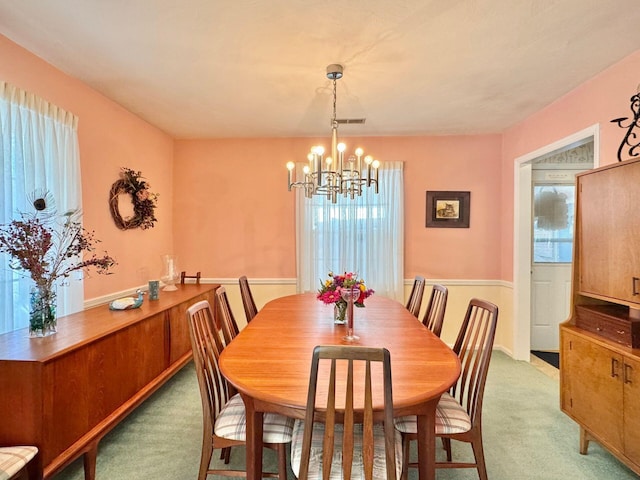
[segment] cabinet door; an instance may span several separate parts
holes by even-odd
[[[578,182],[577,238],[579,261],[579,289],[581,293],[598,295],[640,304],[640,295],[634,292],[640,291],[640,258],[637,254],[637,240],[640,234],[640,218],[637,214],[637,199],[640,192],[640,161],[580,176]]]
[[[563,334],[562,351],[562,408],[592,433],[617,450],[623,452],[622,426],[623,422],[622,407],[622,357],[613,351],[592,342],[588,339],[565,330]]]
[[[635,463],[640,464],[640,365],[640,361],[625,356],[625,369],[623,377],[624,381],[624,427],[625,425],[624,437],[625,455],[631,459]]]
[[[210,304],[215,317],[215,299],[213,290],[199,295],[189,300],[175,306],[171,308],[168,312],[170,343],[169,366],[183,358],[183,356],[191,351],[191,345],[189,329],[186,314],[187,309],[192,305],[203,300],[207,300]]]

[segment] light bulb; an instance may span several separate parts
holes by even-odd
[[[374,160],[372,163],[373,168],[375,169],[379,168],[380,164],[381,163],[377,160]]]
[[[307,165],[306,164],[303,168],[303,172],[305,175],[309,174],[310,170],[309,166]]]
[[[356,148],[355,152],[356,156],[361,157],[363,153],[363,149],[359,147],[357,148]]]
[[[290,161],[288,162],[287,162],[286,166],[289,171],[292,171],[295,167],[295,166],[294,162]]]
[[[373,157],[371,155],[367,155],[364,159],[365,163],[368,165],[372,164],[373,160]]]
[[[340,152],[344,152],[346,149],[346,145],[342,142],[337,145],[337,150]]]

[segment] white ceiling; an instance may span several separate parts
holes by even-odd
[[[344,76],[337,84],[337,118],[366,118],[365,125],[341,125],[341,135],[432,135],[500,132],[526,118],[640,47],[640,4],[633,0],[139,0],[0,0],[0,33],[177,138],[323,136],[329,134],[331,110],[331,83],[324,74],[328,63],[344,64]],[[640,79],[630,77],[627,97],[633,95]]]

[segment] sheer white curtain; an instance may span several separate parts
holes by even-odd
[[[316,196],[310,199],[306,198],[301,190],[297,190],[296,209],[297,290],[301,292],[317,291],[329,272],[342,273],[346,271],[357,272],[359,277],[363,278],[369,288],[373,288],[377,293],[404,302],[403,287],[403,248],[404,244],[403,183],[403,162],[383,162],[379,174],[379,194],[373,193],[373,188],[365,188],[362,196],[355,199],[340,197],[335,205],[324,197]]]
[[[4,82],[0,82],[0,164],[2,168],[0,178],[0,224],[5,224],[20,216],[20,212],[33,212],[33,207],[28,204],[28,196],[37,191],[46,191],[54,198],[58,212],[63,213],[72,209],[81,208],[81,191],[80,168],[77,128],[78,121],[77,117],[34,95]],[[29,292],[32,282],[28,276],[10,269],[8,265],[10,258],[5,254],[0,254],[0,333],[28,326],[28,312]],[[63,315],[81,310],[83,305],[83,284],[72,276],[67,285],[57,287],[58,305],[58,314]]]

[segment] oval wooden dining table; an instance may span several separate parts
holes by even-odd
[[[317,299],[314,293],[282,297],[269,302],[224,350],[219,360],[221,370],[230,383],[237,388],[245,403],[247,423],[246,442],[246,461],[247,479],[254,480],[261,478],[262,466],[262,421],[264,412],[276,412],[296,418],[304,418],[313,348],[317,345],[356,345],[387,348],[391,356],[394,416],[413,414],[418,416],[419,479],[435,479],[435,409],[441,394],[449,389],[460,375],[460,364],[456,354],[398,302],[384,297],[375,295],[367,299],[365,308],[354,308],[354,332],[360,339],[352,343],[344,340],[347,330],[346,326],[333,324],[333,305],[325,305]],[[373,392],[378,406],[382,406],[382,387]]]

